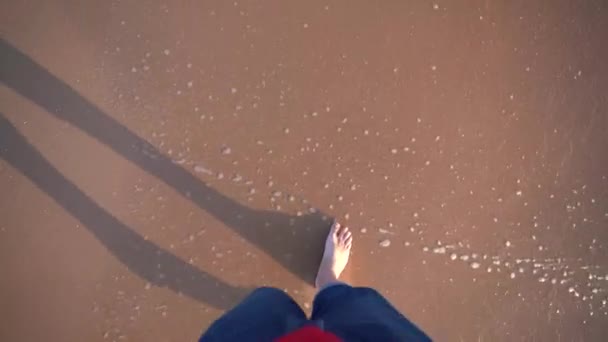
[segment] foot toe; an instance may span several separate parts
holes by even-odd
[[[339,234],[341,230],[340,228],[340,224],[336,221],[333,221],[332,226],[331,224],[329,235],[334,238],[339,238]]]
[[[339,239],[342,242],[344,242],[351,234],[347,227],[343,227],[342,231],[340,232]]]
[[[347,233],[345,235],[345,239],[348,239],[352,237],[352,233],[351,231],[347,231]]]

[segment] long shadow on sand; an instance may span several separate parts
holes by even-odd
[[[323,242],[329,226],[320,213],[295,216],[274,211],[254,210],[227,197],[205,184],[185,169],[174,163],[149,143],[102,111],[92,103],[78,94],[75,90],[4,40],[0,39],[0,81],[6,86],[43,108],[50,114],[75,126],[147,172],[153,175],[228,227],[265,252],[302,280],[311,283],[323,249]],[[5,118],[0,117],[0,156],[20,171],[70,213],[82,222],[112,254],[137,275],[158,286],[164,286],[220,309],[228,309],[242,297],[244,290],[233,287],[203,271],[196,268],[157,245],[146,240],[103,209],[55,169]],[[200,248],[206,248],[203,241]]]
[[[68,180],[31,145],[4,116],[0,113],[0,157],[18,170],[40,189],[51,197],[68,212],[82,223],[117,258],[136,274],[157,286],[165,286],[173,290],[184,294],[217,308],[228,308],[245,295],[246,290],[234,287],[207,273],[198,269],[150,241],[146,240],[124,224],[97,204],[75,185]]]

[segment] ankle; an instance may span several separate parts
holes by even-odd
[[[321,289],[332,283],[340,282],[339,279],[339,275],[336,275],[333,271],[329,270],[320,270],[316,277],[315,284],[317,289]]]

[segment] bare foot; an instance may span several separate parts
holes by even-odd
[[[352,245],[352,235],[348,228],[334,221],[332,224],[330,231],[326,240],[324,252],[315,283],[317,288],[320,289],[333,282],[337,282],[341,274],[347,265]]]

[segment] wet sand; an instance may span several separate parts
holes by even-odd
[[[327,217],[338,217],[355,231],[353,255],[345,277],[354,284],[375,287],[437,341],[603,341],[608,333],[608,95],[608,7],[603,2],[529,1],[504,4],[475,1],[466,4],[388,1],[375,4],[361,1],[311,2],[148,2],[20,2],[0,4],[0,270],[1,341],[178,341],[195,340],[208,325],[258,285],[282,287],[308,311],[315,291],[311,285],[329,224]]]

